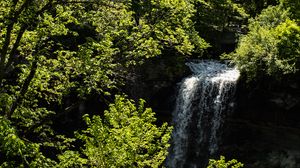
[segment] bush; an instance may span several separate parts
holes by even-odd
[[[218,160],[211,159],[209,160],[209,164],[207,168],[239,168],[243,167],[243,164],[234,159],[231,160],[226,162],[225,159],[225,157],[224,156],[220,156],[220,159]]]
[[[154,112],[149,108],[144,108],[144,100],[140,100],[138,107],[135,106],[133,101],[129,100],[122,96],[116,96],[115,103],[110,105],[110,109],[106,111],[103,119],[99,116],[94,116],[90,118],[88,115],[83,116],[88,128],[80,134],[77,134],[78,138],[84,141],[84,147],[82,151],[84,156],[82,159],[78,153],[70,151],[65,152],[64,155],[60,156],[61,163],[60,167],[73,167],[85,165],[93,167],[99,167],[103,168],[107,167],[111,168],[124,167],[153,167],[153,168],[161,166],[168,153],[167,150],[170,145],[168,143],[172,129],[166,123],[159,127],[154,124],[156,120]],[[73,157],[78,158],[74,166],[74,162],[70,163],[69,158]]]
[[[269,7],[260,14],[257,18],[250,20],[248,35],[242,36],[234,53],[230,54],[229,57],[239,68],[243,72],[247,75],[248,79],[252,80],[257,77],[261,77],[266,75],[274,77],[278,79],[285,75],[294,73],[299,70],[300,46],[300,28],[296,21],[292,20],[288,11],[280,5],[272,7]]]

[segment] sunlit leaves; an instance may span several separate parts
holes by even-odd
[[[160,167],[167,154],[167,150],[169,146],[168,142],[170,137],[171,128],[164,124],[160,127],[158,127],[154,124],[155,120],[154,113],[150,108],[144,108],[144,101],[141,100],[138,107],[135,106],[133,101],[120,96],[116,96],[115,103],[110,105],[109,111],[105,111],[105,116],[103,120],[98,115],[91,118],[85,115],[85,120],[88,126],[87,130],[84,131],[83,134],[79,135],[80,139],[84,140],[85,144],[84,154],[87,156],[87,164],[93,167]]]
[[[240,168],[244,166],[241,162],[238,162],[238,161],[234,159],[227,161],[226,161],[224,156],[220,156],[220,159],[219,160],[211,159],[209,160],[209,164],[207,168]]]
[[[0,106],[1,114],[13,122],[9,123],[14,129],[14,138],[10,140],[12,148],[22,148],[14,145],[14,139],[26,145],[33,145],[34,149],[23,148],[26,152],[33,150],[37,155],[30,155],[30,160],[35,162],[21,163],[15,161],[13,156],[23,157],[24,154],[9,153],[12,155],[5,164],[15,163],[14,167],[36,167],[47,164],[52,168],[55,163],[41,154],[39,148],[54,149],[56,153],[66,150],[65,138],[58,138],[51,125],[54,117],[58,117],[57,113],[64,114],[71,106],[76,108],[76,103],[92,95],[108,95],[113,90],[118,90],[123,85],[129,71],[133,66],[142,64],[146,59],[158,56],[167,50],[171,50],[180,55],[190,55],[195,52],[200,53],[209,46],[197,33],[194,29],[194,25],[191,19],[195,12],[193,3],[187,0],[181,0],[113,1],[109,0],[97,1],[21,0],[14,1],[2,0],[0,6],[0,64]],[[88,165],[98,166],[103,164],[116,166],[124,164],[129,166],[133,163],[141,167],[149,166],[158,167],[165,157],[168,144],[170,129],[164,124],[160,129],[154,125],[154,113],[149,109],[144,109],[142,101],[139,107],[135,107],[133,102],[118,97],[115,105],[112,105],[109,112],[107,110],[104,124],[96,117],[92,119],[88,131],[92,132],[94,137],[85,136],[91,140],[86,140],[87,147],[85,151],[89,159],[81,159],[81,152],[67,152],[59,158],[61,167],[66,167],[74,165]],[[101,135],[91,131],[94,129],[102,129]],[[101,153],[101,144],[107,153]],[[96,145],[96,148],[88,148],[89,145]],[[122,137],[126,138],[125,145]],[[105,158],[109,153],[111,157]]]
[[[6,119],[2,117],[0,117],[0,150],[2,155],[3,153],[3,159],[2,157],[0,158],[1,162],[0,167],[41,167],[52,166],[56,163],[55,162],[51,160],[44,157],[39,151],[39,144],[24,141],[18,136],[14,127],[12,127],[10,122]],[[14,157],[15,161],[11,161]]]
[[[199,27],[199,32],[205,32],[209,30],[201,30],[201,28],[203,29],[208,27],[213,28],[211,31],[214,29],[219,31],[223,31],[225,29],[230,29],[232,25],[233,26],[234,26],[248,17],[248,15],[242,5],[239,4],[234,1],[230,0],[214,0],[204,1],[206,2],[195,0],[197,1],[194,1],[199,3],[196,3],[197,15],[199,17],[195,18],[195,21],[200,23],[196,25]]]
[[[279,40],[277,46],[279,55],[279,59],[275,61],[275,65],[279,68],[278,69],[282,70],[284,74],[294,73],[299,70],[300,56],[300,27],[295,21],[287,20],[278,26],[277,26],[274,32],[277,36]]]
[[[267,75],[279,78],[283,75],[294,73],[299,70],[299,59],[300,29],[297,23],[289,18],[290,14],[288,11],[280,6],[273,7],[270,7],[265,10],[256,18],[251,21],[249,26],[250,32],[241,38],[237,49],[230,57],[239,67],[242,71],[246,73],[249,79],[253,79],[256,77]]]
[[[203,40],[194,40],[197,39],[192,37],[200,38],[200,37],[194,28],[194,23],[192,22],[192,18],[194,15],[195,10],[193,5],[190,1],[182,0],[174,0],[158,1],[154,0],[152,1],[133,1],[132,9],[133,9],[136,23],[138,26],[138,30],[146,30],[147,34],[143,34],[142,38],[153,38],[156,45],[160,47],[158,51],[167,48],[173,48],[178,52],[184,54],[190,54],[193,52],[198,52],[208,47],[207,43]],[[160,52],[153,52],[156,54],[160,54]]]
[[[82,158],[79,152],[75,151],[66,151],[64,154],[59,156],[58,158],[60,161],[58,165],[55,166],[58,168],[64,168],[85,167],[83,166],[87,165],[87,159]]]

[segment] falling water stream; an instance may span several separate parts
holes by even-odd
[[[172,146],[166,163],[168,168],[197,168],[202,167],[204,162],[207,162],[208,157],[214,155],[218,150],[218,146],[219,146],[223,120],[226,115],[233,110],[234,104],[234,97],[236,85],[239,75],[239,71],[236,69],[216,61],[200,61],[196,62],[190,62],[186,64],[194,74],[184,79],[180,84],[180,89],[177,97],[175,109],[173,113],[174,130],[172,136]]]

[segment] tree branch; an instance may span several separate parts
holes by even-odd
[[[18,106],[22,101],[23,100],[25,95],[28,90],[30,84],[35,75],[38,65],[37,66],[38,60],[37,56],[35,56],[35,59],[32,64],[30,73],[29,74],[25,80],[20,93],[16,100],[13,104],[10,110],[7,114],[7,118],[10,119],[12,115]]]
[[[17,48],[18,48],[23,35],[25,33],[26,29],[27,26],[22,26],[17,36],[17,38],[9,55],[8,61],[5,66],[4,71],[4,72],[10,67],[14,60],[16,52],[17,52]]]
[[[26,0],[21,7],[17,12],[13,12],[13,9],[11,9],[10,14],[11,18],[10,22],[7,27],[6,32],[5,40],[0,53],[0,86],[2,85],[2,81],[4,76],[5,70],[5,63],[7,55],[7,54],[11,40],[11,36],[14,25],[18,20],[18,18],[21,13],[26,7],[29,4],[30,0]],[[17,5],[15,4],[19,1],[14,1],[14,5]]]
[[[27,25],[23,25],[20,30],[17,36],[17,38],[10,53],[8,62],[6,64],[4,70],[4,72],[10,67],[14,60],[16,52],[22,38],[22,37],[26,30],[28,26]],[[45,11],[48,9],[49,9],[53,6],[52,5],[53,0],[50,0],[41,10],[37,11],[37,12],[33,18],[37,18],[40,15]],[[30,24],[29,22],[28,24]]]
[[[4,44],[1,51],[0,64],[0,81],[1,83],[4,72],[4,68],[6,57],[7,51],[8,53],[8,48],[10,43],[11,35],[14,24],[14,22],[11,22],[7,27],[5,39]]]

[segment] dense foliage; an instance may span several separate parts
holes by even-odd
[[[99,111],[95,114],[80,107],[81,103],[95,95],[100,98],[99,103],[105,108],[115,94],[122,94],[122,88],[129,73],[137,65],[142,65],[148,59],[171,53],[186,58],[195,55],[202,57],[207,48],[214,45],[215,35],[227,31],[239,34],[244,30],[247,17],[256,15],[263,9],[262,13],[250,21],[248,34],[242,37],[235,52],[229,56],[251,80],[260,75],[279,76],[296,72],[299,68],[300,47],[299,6],[298,1],[288,0],[277,1],[271,0],[242,2],[230,0],[128,0],[124,1],[118,0],[1,0],[0,5],[0,167],[157,167],[161,166],[166,156],[171,128],[164,124],[158,127],[152,110],[144,107],[143,100],[137,105],[127,97],[118,96],[105,112]],[[74,115],[79,119],[84,118],[87,125],[73,135],[73,130],[58,131],[55,127],[60,127],[57,121],[63,121]],[[223,158],[219,164],[223,164]]]
[[[88,115],[84,116],[88,128],[76,136],[84,142],[84,147],[82,150],[82,155],[86,157],[81,157],[77,151],[67,151],[62,155],[59,156],[60,162],[59,167],[72,167],[76,166],[101,167],[101,168],[110,167],[160,167],[167,154],[167,150],[169,146],[168,142],[170,138],[171,131],[171,127],[168,127],[166,123],[159,127],[155,125],[156,118],[153,116],[155,115],[150,108],[144,108],[144,101],[141,99],[137,108],[132,101],[120,96],[116,96],[115,103],[110,105],[109,110],[105,111],[104,118],[102,119],[98,116],[93,116],[91,119]]]
[[[191,18],[193,14],[193,4],[188,1],[181,1],[175,0],[169,1],[112,1],[108,0],[96,1],[34,0],[5,0],[0,2],[0,55],[0,86],[1,142],[1,166],[15,165],[12,167],[27,166],[54,165],[54,156],[68,149],[73,140],[57,133],[53,128],[53,122],[66,114],[78,109],[81,101],[93,94],[102,96],[118,91],[131,67],[137,64],[141,64],[145,59],[160,55],[163,50],[172,50],[182,55],[194,52],[200,52],[209,45],[195,32]],[[152,131],[146,136],[159,138],[160,134]],[[157,164],[161,164],[161,160],[157,158]],[[150,141],[145,145],[156,144]],[[149,157],[154,157],[155,153],[151,153]]]
[[[239,67],[244,72],[245,72],[250,80],[268,75],[276,78],[280,78],[286,74],[294,73],[299,70],[300,56],[300,36],[299,15],[295,11],[296,4],[282,4],[275,6],[271,6],[264,10],[255,18],[250,20],[249,31],[246,35],[241,37],[237,48],[235,52],[229,56]]]
[[[224,48],[226,51],[230,51],[233,49],[225,47],[222,47],[222,43],[227,42],[231,43],[235,41],[235,36],[243,31],[244,31],[246,21],[249,16],[249,14],[245,11],[244,4],[238,3],[233,2],[235,1],[229,0],[211,0],[207,1],[197,1],[196,6],[195,4],[196,12],[195,17],[192,18],[195,23],[195,28],[199,33],[201,37],[205,38],[211,45],[205,56],[208,57],[212,56],[216,56],[224,52]]]

